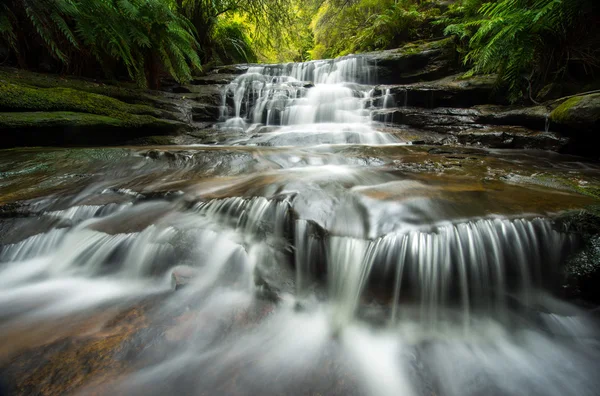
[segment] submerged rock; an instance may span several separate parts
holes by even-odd
[[[172,271],[171,276],[171,283],[174,290],[178,290],[189,284],[191,281],[199,275],[199,271],[195,268],[188,266],[183,265],[175,267]]]

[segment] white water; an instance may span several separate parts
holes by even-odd
[[[302,145],[347,143],[366,144],[379,144],[396,142],[393,137],[377,131],[372,127],[369,94],[372,86],[360,84],[373,81],[372,69],[362,57],[350,57],[332,61],[318,61],[280,66],[252,67],[244,74],[236,78],[223,92],[221,115],[225,120],[221,127],[227,129],[239,130],[248,134],[258,133],[257,137],[252,136],[244,143],[263,145]],[[230,114],[227,97],[231,98],[233,108]],[[384,106],[393,100],[386,96]]]
[[[374,101],[372,84],[375,72],[360,57],[347,59],[251,69],[232,83],[224,94],[223,128],[237,128],[247,136],[236,143],[263,145],[295,145],[303,148],[268,154],[257,147],[245,161],[240,153],[226,153],[220,159],[179,161],[170,172],[144,174],[151,161],[126,165],[112,176],[109,172],[74,197],[49,197],[57,206],[40,207],[37,216],[14,223],[34,232],[0,245],[0,336],[5,346],[53,322],[52,335],[78,331],[73,318],[92,317],[111,308],[118,311],[147,300],[154,301],[143,328],[120,352],[129,369],[100,394],[237,394],[440,395],[451,396],[506,395],[597,396],[600,383],[597,373],[600,346],[596,324],[587,313],[551,296],[560,266],[572,244],[572,237],[556,231],[548,219],[529,214],[507,216],[477,212],[466,194],[460,203],[419,193],[426,184],[386,170],[386,158],[355,161],[336,154],[322,144],[393,144],[397,140],[378,131],[369,116]],[[144,201],[144,194],[171,184],[177,194]],[[188,283],[174,292],[172,273],[190,274]],[[80,205],[76,203],[116,195],[119,202]],[[369,196],[372,191],[395,192],[391,197]],[[392,107],[389,91],[378,102]],[[256,167],[243,172],[235,168],[250,162]],[[97,373],[91,373],[90,382],[106,380]],[[84,386],[81,393],[99,392]],[[68,381],[57,373],[55,381]],[[235,104],[229,114],[228,99]]]

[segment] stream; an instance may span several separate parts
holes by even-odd
[[[573,175],[583,180],[600,176],[600,166],[575,157],[534,150],[489,150],[473,148],[411,145],[383,122],[372,121],[372,112],[388,107],[390,92],[375,92],[376,72],[359,56],[336,60],[250,68],[223,89],[220,131],[235,137],[219,145],[69,149],[36,148],[8,150],[0,159],[0,186],[4,207],[0,227],[0,384],[21,394],[107,394],[348,395],[465,396],[486,395],[593,396],[599,393],[600,334],[593,314],[560,298],[561,266],[577,246],[577,238],[554,227],[552,218],[561,211],[586,207],[592,199],[542,183],[536,174]]]

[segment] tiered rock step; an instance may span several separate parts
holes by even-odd
[[[565,117],[553,111],[566,100],[561,99],[534,106],[510,106],[506,101],[506,93],[496,89],[495,84],[496,77],[492,75],[465,78],[456,70],[451,43],[445,40],[414,44],[410,44],[400,49],[361,54],[374,71],[370,75],[373,86],[372,96],[365,105],[372,108],[372,119],[378,123],[377,129],[395,134],[414,143],[451,144],[497,148],[535,148],[560,152],[578,153],[583,148],[577,144],[597,127],[599,115],[591,116],[581,120]],[[234,65],[214,69],[207,75],[195,78],[192,84],[183,88],[194,101],[191,110],[196,129],[191,135],[208,143],[230,141],[230,136],[221,135],[211,127],[218,121],[223,100],[222,93],[226,85],[255,65]],[[600,115],[600,95],[587,95],[577,114],[594,113],[594,108]],[[231,98],[226,98],[225,105],[232,107]],[[283,65],[261,65],[280,69]],[[309,90],[311,82],[304,82]]]

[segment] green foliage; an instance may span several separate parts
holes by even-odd
[[[218,60],[222,62],[235,61],[241,61],[254,58],[259,49],[270,48],[274,47],[276,42],[281,42],[290,23],[293,18],[295,1],[285,0],[177,0],[179,12],[191,21],[197,32],[205,61],[213,61]],[[223,55],[223,50],[233,50],[232,54]]]
[[[598,46],[599,42],[598,35],[580,28],[579,24],[585,24],[586,14],[595,8],[593,0],[500,0],[482,4],[474,15],[473,9],[481,3],[477,0],[465,0],[454,11],[463,12],[463,17],[447,18],[455,22],[447,26],[445,32],[468,42],[464,62],[471,67],[469,74],[480,73],[498,73],[500,84],[507,86],[510,100],[514,102],[520,99],[526,94],[533,95],[532,91],[549,79],[556,78],[567,71],[569,64],[573,59],[574,49],[578,48],[578,52],[588,54],[587,59],[579,58],[585,63],[597,66]]]
[[[16,36],[26,37],[28,30],[34,31],[36,42],[41,43],[52,56],[67,66],[75,57],[79,61],[90,57],[94,58],[108,70],[114,69],[115,63],[123,65],[130,76],[141,86],[148,86],[148,78],[155,79],[160,67],[166,70],[178,81],[186,81],[191,79],[192,70],[200,67],[200,60],[197,53],[198,44],[194,36],[194,29],[187,19],[178,14],[166,0],[13,0],[0,8],[0,29],[6,42],[16,54],[24,55],[21,48],[29,45],[23,37],[19,43]]]
[[[409,41],[433,37],[430,21],[441,13],[435,1],[399,0],[386,0],[382,1],[368,0],[351,1],[329,0],[324,2],[317,12],[313,25],[315,36],[315,48],[313,52],[313,57],[332,57],[350,53],[392,48]]]
[[[77,34],[82,40],[99,62],[103,63],[107,56],[120,61],[125,65],[130,76],[142,86],[147,86],[147,72],[152,71],[158,62],[179,82],[190,81],[192,68],[200,68],[200,60],[196,51],[197,43],[193,34],[193,28],[189,22],[172,9],[162,0],[114,0],[82,1],[77,2],[77,12],[74,16]]]
[[[257,62],[257,57],[251,42],[242,23],[223,19],[217,22],[213,29],[211,38],[217,55],[219,59],[222,63],[240,63]]]

